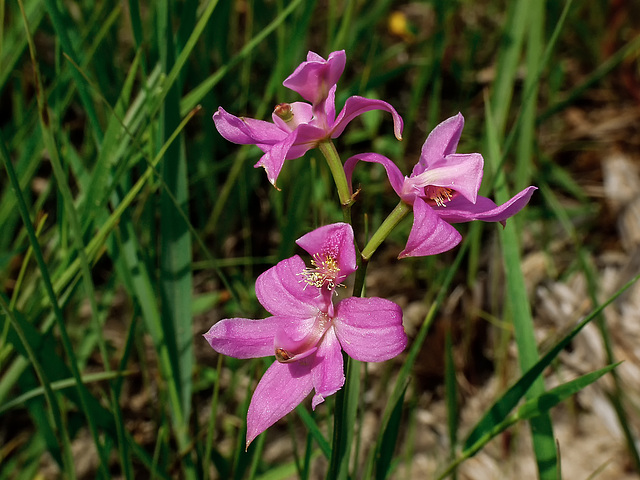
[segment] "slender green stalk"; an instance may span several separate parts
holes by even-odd
[[[362,258],[367,261],[369,260],[375,251],[389,234],[412,209],[412,207],[401,200],[391,213],[387,217],[373,235],[365,247],[362,251]]]
[[[219,394],[220,388],[220,380],[222,372],[223,355],[219,355],[216,370],[216,380],[214,388],[213,397],[211,406],[210,417],[207,430],[203,468],[204,478],[209,478],[209,465],[211,457],[210,451],[212,451],[216,420]]]
[[[343,207],[350,206],[353,202],[343,165],[332,141],[330,140],[326,140],[319,143],[318,147],[326,159],[332,174],[338,193],[341,204]]]
[[[360,391],[360,379],[359,372],[360,362],[349,357],[343,352],[345,376],[345,386],[336,393],[332,447],[330,463],[326,480],[341,480],[349,478],[348,467],[351,451],[351,447]]]

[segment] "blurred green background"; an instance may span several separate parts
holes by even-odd
[[[281,83],[312,50],[325,57],[333,50],[346,49],[347,66],[338,84],[337,108],[352,94],[391,102],[406,121],[402,143],[395,140],[389,115],[374,111],[353,122],[335,143],[344,161],[352,154],[373,151],[387,155],[408,175],[431,128],[460,111],[467,120],[458,151],[483,153],[486,166],[482,193],[497,199],[531,184],[541,187],[529,206],[501,234],[495,225],[460,226],[468,244],[459,259],[457,250],[437,257],[395,261],[411,225],[407,219],[375,256],[369,269],[368,294],[392,298],[404,307],[408,333],[414,337],[443,284],[447,285],[425,347],[412,367],[393,464],[384,473],[392,478],[421,478],[443,468],[456,446],[458,429],[466,433],[498,394],[511,384],[539,344],[542,352],[576,320],[610,296],[638,271],[637,196],[640,135],[640,4],[622,1],[305,1],[299,0],[117,1],[0,0],[0,151],[3,164],[0,201],[0,279],[2,283],[0,337],[0,478],[320,478],[327,465],[321,437],[330,438],[332,400],[313,414],[293,414],[244,452],[245,415],[250,395],[265,363],[219,358],[199,335],[224,317],[263,317],[252,288],[257,275],[279,260],[297,252],[294,240],[314,227],[343,219],[329,170],[316,151],[285,164],[276,191],[255,164],[262,154],[257,147],[232,145],[218,134],[210,117],[219,105],[234,114],[269,120],[274,104],[301,100]],[[617,306],[619,324],[598,320],[580,372],[580,359],[557,361],[552,378],[589,371],[626,358],[625,369],[601,388],[602,412],[614,420],[586,431],[601,439],[612,421],[618,432],[602,445],[581,445],[582,456],[596,463],[572,459],[571,444],[560,443],[576,479],[598,471],[606,478],[638,478],[638,386],[632,382],[640,361],[633,347],[635,301],[628,295]],[[459,478],[534,478],[536,453],[511,437],[528,438],[516,430],[488,447],[484,464],[459,471]],[[360,244],[397,203],[382,169],[359,167],[354,183],[364,188],[352,212]],[[400,362],[363,371],[366,386],[352,477],[365,478],[360,468],[376,439],[375,414],[385,408],[385,384],[393,379]],[[581,410],[599,413],[593,401],[566,403],[554,425],[582,428]],[[523,271],[521,297],[512,297],[510,272]],[[457,387],[444,387],[446,358],[453,362]],[[445,349],[446,332],[452,333],[453,345]]]

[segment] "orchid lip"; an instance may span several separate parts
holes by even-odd
[[[305,337],[298,341],[291,341],[285,338],[276,339],[275,354],[276,360],[281,363],[291,363],[307,357],[314,353],[323,337],[332,324],[330,316],[326,313],[322,312],[318,312],[314,323],[310,331]]]
[[[292,363],[303,359],[309,356],[314,353],[318,349],[315,346],[305,351],[298,354],[295,354],[280,347],[275,348],[275,356],[276,360],[280,363]]]

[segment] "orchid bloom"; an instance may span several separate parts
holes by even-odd
[[[373,110],[382,110],[392,113],[395,137],[401,139],[403,124],[401,117],[391,105],[384,101],[354,96],[347,99],[341,112],[336,116],[335,100],[336,84],[345,67],[346,55],[344,51],[331,52],[327,60],[313,52],[309,52],[306,60],[283,82],[284,86],[298,93],[308,102],[282,103],[276,106],[272,115],[273,122],[235,116],[227,112],[221,107],[214,113],[213,118],[216,128],[225,139],[238,144],[255,144],[265,153],[254,167],[264,167],[268,179],[274,186],[285,160],[298,158],[321,142],[340,136],[349,122],[363,113]]]
[[[527,204],[536,187],[528,187],[498,207],[492,200],[478,195],[483,173],[483,157],[480,153],[455,154],[464,124],[464,117],[459,113],[435,127],[426,140],[422,148],[421,155],[410,176],[404,176],[399,169],[390,159],[376,153],[367,153],[350,157],[345,164],[345,172],[350,185],[353,171],[358,161],[378,163],[384,166],[392,187],[404,203],[413,206],[414,220],[405,249],[400,253],[398,258],[438,254],[451,249],[460,243],[462,236],[449,224],[477,220],[500,222],[505,226],[506,219],[514,215]]]
[[[326,295],[323,290],[331,290],[350,273],[355,270],[355,252],[352,229],[347,223],[325,226],[299,239],[301,246],[312,253],[319,276],[312,275],[298,255],[282,261],[259,276],[256,282],[256,294],[260,304],[273,316],[258,320],[239,318],[224,319],[216,323],[204,336],[214,350],[222,354],[242,359],[275,356],[276,361],[269,367],[256,387],[248,409],[246,447],[265,430],[294,409],[313,390],[312,408],[323,402],[326,397],[338,391],[344,384],[342,349],[355,360],[375,362],[384,361],[397,356],[406,346],[407,338],[402,325],[402,312],[399,306],[385,299],[349,297],[332,306],[332,295]]]

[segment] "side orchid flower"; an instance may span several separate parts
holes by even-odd
[[[402,312],[399,306],[385,299],[350,297],[332,306],[332,295],[325,295],[323,290],[330,290],[355,269],[350,260],[355,258],[352,229],[348,224],[336,224],[314,231],[299,240],[301,245],[315,252],[317,270],[325,270],[320,276],[310,276],[303,260],[298,255],[284,260],[259,276],[256,282],[256,294],[260,303],[272,316],[259,320],[240,318],[225,319],[216,323],[204,336],[214,350],[220,353],[241,359],[274,356],[276,361],[269,367],[256,387],[248,409],[246,447],[265,430],[294,409],[313,389],[312,409],[343,387],[344,381],[342,349],[355,360],[374,362],[384,361],[394,357],[404,350],[408,341],[402,325]],[[331,236],[320,237],[336,233],[338,240],[334,243]]]
[[[401,139],[403,124],[401,117],[391,105],[384,101],[356,96],[349,97],[340,113],[336,116],[335,100],[336,84],[345,67],[346,55],[344,51],[331,52],[327,60],[313,52],[309,52],[305,61],[283,82],[284,86],[298,93],[308,102],[282,103],[276,106],[272,115],[272,122],[242,117],[237,117],[227,112],[221,107],[214,113],[213,118],[216,128],[225,139],[238,144],[255,144],[265,153],[254,167],[264,167],[270,181],[274,186],[285,160],[298,158],[321,142],[340,136],[349,122],[363,113],[373,110],[385,110],[393,115],[395,137]]]
[[[390,159],[375,153],[360,154],[349,158],[345,164],[345,171],[349,185],[356,164],[360,161],[378,163],[384,166],[392,187],[403,202],[413,208],[414,220],[405,249],[399,254],[399,258],[437,254],[449,250],[459,244],[462,238],[459,232],[449,224],[477,220],[500,222],[504,227],[506,219],[514,215],[526,205],[537,187],[529,186],[498,207],[492,200],[478,195],[483,173],[483,157],[480,153],[455,154],[464,124],[464,117],[459,113],[435,127],[424,143],[419,160],[410,176],[404,176],[399,169]]]

